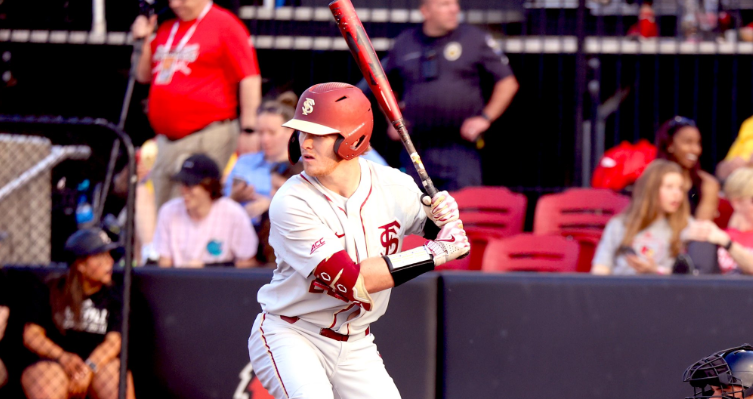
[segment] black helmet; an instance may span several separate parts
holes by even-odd
[[[739,398],[739,395],[733,396],[737,393],[742,393],[743,398],[753,395],[753,347],[749,343],[740,346],[723,350],[703,358],[686,369],[683,376],[683,382],[689,382],[694,389],[694,395],[687,398]],[[714,396],[714,391],[711,387],[730,387],[737,388],[732,392],[726,392],[721,395]]]
[[[65,250],[70,256],[71,260],[106,252],[110,252],[119,248],[119,244],[112,241],[105,231],[99,228],[88,228],[77,231],[68,238],[65,245]]]

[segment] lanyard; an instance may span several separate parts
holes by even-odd
[[[194,33],[198,25],[210,10],[214,2],[210,1],[205,7],[200,14],[193,25],[189,29],[183,37],[176,47],[175,51],[176,53],[183,49],[187,43]],[[176,21],[173,26],[171,30],[170,35],[165,45],[168,55],[171,51],[172,44],[179,27],[179,21]]]

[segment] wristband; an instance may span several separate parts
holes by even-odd
[[[84,362],[85,364],[85,365],[89,367],[94,374],[96,374],[98,370],[96,363],[89,359],[88,359]]]
[[[733,245],[734,241],[730,238],[729,242],[725,245],[724,244],[723,248],[728,251],[730,250],[732,245]]]
[[[492,119],[484,112],[482,112],[480,116],[489,122],[492,122]]]
[[[433,257],[425,247],[423,246],[396,254],[383,256],[394,282],[394,286],[396,287],[426,272],[433,270],[435,266]]]

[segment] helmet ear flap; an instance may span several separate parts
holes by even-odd
[[[346,156],[340,153],[340,148],[343,143],[345,139],[342,135],[338,135],[338,136],[333,146],[333,149],[336,154],[341,157],[345,159],[351,159]]]
[[[299,131],[295,130],[291,135],[288,145],[288,159],[290,164],[294,165],[300,160],[301,156],[300,144],[299,135]]]

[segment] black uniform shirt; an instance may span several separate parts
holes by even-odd
[[[410,133],[421,142],[434,141],[456,141],[460,139],[459,130],[465,119],[480,115],[485,105],[481,82],[493,84],[513,74],[507,58],[497,47],[497,43],[486,33],[472,26],[460,25],[457,29],[443,37],[429,37],[424,34],[421,27],[410,29],[398,36],[385,63],[385,70],[395,91],[400,94],[404,105],[404,114]]]
[[[104,341],[105,335],[111,331],[120,332],[121,327],[122,301],[117,292],[110,287],[102,287],[99,291],[84,299],[81,310],[81,320],[78,324],[74,322],[72,312],[67,308],[64,322],[65,334],[61,333],[53,322],[52,309],[50,302],[49,291],[44,291],[35,296],[35,302],[29,309],[28,321],[44,328],[46,332],[47,337],[60,346],[67,352],[75,353],[83,359],[88,358],[91,352]],[[63,284],[64,279],[53,281],[53,284]]]

